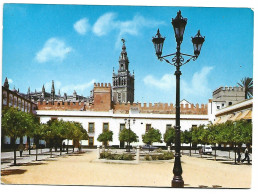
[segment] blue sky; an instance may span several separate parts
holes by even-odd
[[[162,35],[166,37],[164,46],[163,54],[175,53],[176,44],[171,19],[175,17],[178,10],[182,10],[182,15],[188,20],[181,49],[182,53],[193,54],[193,47],[190,38],[195,35],[199,28],[205,40],[200,56],[196,61],[192,61],[181,67],[182,74],[181,79],[181,99],[185,99],[192,103],[207,103],[212,96],[212,91],[221,86],[235,86],[243,77],[253,77],[253,10],[246,8],[211,8],[177,7],[121,6],[53,5],[5,4],[3,12],[3,48],[2,83],[7,76],[9,79],[11,88],[18,88],[22,92],[26,93],[29,87],[33,90],[40,91],[44,83],[46,90],[50,92],[51,80],[54,80],[56,92],[60,89],[62,93],[72,94],[73,90],[88,97],[94,82],[112,83],[113,67],[118,70],[118,61],[121,50],[121,38],[126,39],[126,46],[130,63],[130,71],[135,71],[135,102],[160,102],[175,103],[175,79],[174,74],[175,68],[167,63],[158,61],[151,40],[159,27]]]

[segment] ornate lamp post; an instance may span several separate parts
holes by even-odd
[[[176,42],[177,44],[176,53],[170,54],[161,57],[162,53],[163,45],[165,38],[161,36],[159,28],[156,35],[152,40],[155,48],[156,54],[159,60],[164,60],[168,63],[175,66],[176,68],[175,74],[176,78],[176,120],[175,131],[176,135],[175,144],[175,159],[173,171],[174,176],[171,184],[173,188],[174,187],[184,187],[184,182],[182,176],[182,171],[180,149],[180,127],[181,129],[180,122],[180,77],[181,73],[180,68],[183,65],[187,63],[192,59],[195,61],[198,57],[200,53],[201,48],[205,38],[200,35],[200,29],[194,38],[192,36],[192,41],[194,49],[194,55],[185,54],[180,52],[180,47],[182,42],[186,24],[187,24],[187,19],[181,16],[181,11],[179,11],[175,19],[172,19],[172,23],[175,34]],[[165,58],[169,57],[171,56],[175,56],[171,60],[171,62]],[[183,56],[189,57],[185,62]]]
[[[130,125],[131,121],[129,116],[128,120],[126,117],[124,120],[126,125],[128,122],[128,129],[129,127],[128,136],[128,143],[127,141],[128,147],[128,152],[130,152],[130,129],[131,131]],[[133,118],[133,124],[135,124],[135,118]]]

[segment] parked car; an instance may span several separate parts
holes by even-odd
[[[212,154],[212,147],[209,145],[204,145],[206,146],[202,146],[202,153],[205,154]]]
[[[146,149],[152,151],[156,149],[157,149],[159,148],[151,145],[146,144],[148,145],[141,146],[141,149],[144,150]]]

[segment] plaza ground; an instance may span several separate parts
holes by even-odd
[[[138,186],[161,187],[171,187],[173,161],[142,161],[138,164],[124,164],[106,163],[98,162],[96,158],[96,150],[88,150],[86,153],[65,155],[60,157],[51,158],[47,158],[41,161],[28,163],[26,165],[12,166],[1,170],[1,182],[5,184],[38,184],[61,185],[90,185],[121,186]],[[234,162],[223,157],[218,157],[216,162],[213,156],[202,156],[205,158],[200,158],[200,156],[195,154],[191,157],[185,154],[182,158],[183,178],[185,182],[185,187],[206,187],[210,188],[214,187],[219,188],[251,188],[251,165],[244,164],[240,165],[233,165]]]

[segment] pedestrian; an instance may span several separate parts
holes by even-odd
[[[250,161],[250,160],[248,148],[246,147],[245,151],[244,154],[245,152],[245,157],[242,161],[242,163],[246,160],[247,160],[249,165]]]
[[[238,155],[237,162],[240,163],[241,159],[240,147],[239,149],[238,147],[238,153],[237,151]]]
[[[63,151],[65,151],[65,142],[63,142]]]
[[[23,143],[22,145],[21,143],[18,147],[20,153],[20,157],[22,157],[22,153],[24,149]]]

